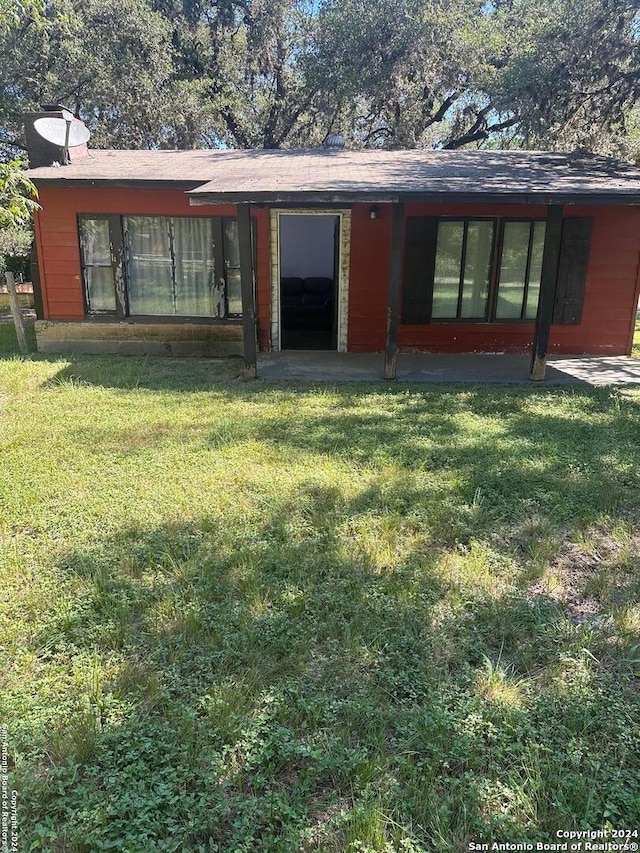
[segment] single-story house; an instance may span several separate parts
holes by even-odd
[[[256,350],[311,349],[384,353],[384,375],[393,378],[397,351],[532,353],[532,378],[543,378],[547,353],[618,355],[630,352],[640,283],[640,168],[583,152],[568,154],[529,151],[367,150],[113,150],[69,149],[69,158],[33,133],[36,112],[26,117],[31,178],[38,188],[41,208],[34,219],[43,319],[35,326],[39,349],[45,352],[103,352],[190,355],[244,355],[247,376],[256,375]],[[66,116],[62,108],[52,107],[44,115]]]

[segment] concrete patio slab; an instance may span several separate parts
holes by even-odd
[[[564,385],[587,384],[595,386],[618,385],[640,385],[640,361],[626,356],[575,356],[552,357],[548,360],[547,375],[544,383],[533,383],[528,379],[529,359],[528,355],[400,353],[397,359],[397,381],[423,383],[503,384],[518,385]],[[357,382],[380,381],[383,376],[383,354],[343,353],[328,351],[284,351],[258,354],[258,378],[266,380],[294,380],[328,382]]]

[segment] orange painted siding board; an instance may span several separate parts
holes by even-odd
[[[67,232],[53,231],[43,227],[41,230],[43,245],[49,247],[69,247],[78,248],[78,234],[74,222],[74,228]]]
[[[43,235],[47,235],[51,240],[64,245],[71,245],[77,241],[77,222],[75,217],[66,219],[64,222],[56,222],[53,228],[54,223],[50,223],[45,219],[43,223],[42,231]]]
[[[77,266],[79,267],[79,254],[73,257],[62,260],[55,260],[47,259],[47,250],[45,249],[44,255],[45,261],[48,265],[50,276],[61,276],[66,277],[68,273],[70,265]]]
[[[62,261],[70,262],[69,261],[75,262],[78,256],[79,251],[77,246],[51,245],[47,244],[43,250],[43,255],[45,262]]]

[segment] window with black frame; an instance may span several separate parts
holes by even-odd
[[[115,313],[116,309],[115,275],[113,262],[112,243],[110,235],[110,223],[107,217],[81,218],[79,226],[81,255],[86,302],[94,312],[108,312]]]
[[[546,225],[544,221],[505,221],[503,229],[501,259],[497,288],[496,319],[500,320],[513,319],[535,319],[539,295]]]
[[[507,321],[536,319],[545,239],[545,220],[516,220],[488,218],[451,218],[409,217],[407,221],[403,281],[403,322],[408,324],[441,321]]]
[[[117,304],[115,295],[116,263],[113,251],[105,252],[104,245],[121,244],[126,309],[117,312],[129,316],[162,316],[224,319],[240,317],[242,312],[239,281],[239,258],[237,222],[230,218],[131,216],[106,218],[82,216],[79,223],[87,309],[89,313],[115,313]]]
[[[486,318],[494,236],[494,222],[490,220],[466,220],[462,221],[443,221],[439,222],[434,274],[432,310],[431,316],[435,319],[479,319]]]

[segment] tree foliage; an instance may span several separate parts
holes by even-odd
[[[18,229],[30,223],[32,213],[39,207],[36,201],[37,193],[36,188],[30,179],[21,170],[25,164],[18,159],[0,165],[0,231]]]
[[[630,116],[640,94],[640,3],[636,0],[549,0],[542,4],[536,0],[505,3],[497,12],[498,27],[506,33],[506,41],[513,52],[497,87],[490,89],[493,102],[499,107],[516,111],[520,131],[527,142],[535,146],[544,146],[546,140],[559,147],[586,147],[612,152],[624,150]]]
[[[44,0],[0,0],[0,33],[5,33],[19,25],[21,20],[26,14],[30,14],[36,22],[41,19]]]
[[[19,159],[0,165],[0,235],[5,237],[11,255],[19,248],[20,240],[25,238],[32,214],[39,206],[35,200],[38,190],[22,170],[23,164]],[[21,353],[27,353],[28,347],[13,277],[8,272],[6,278],[17,337]],[[6,268],[7,264],[4,255],[0,255],[0,268]]]
[[[4,140],[14,144],[20,137],[21,114],[26,109],[37,109],[42,102],[62,102],[84,119],[95,137],[96,146],[143,147],[162,142],[166,104],[164,90],[172,72],[170,30],[164,18],[150,10],[145,0],[83,0],[81,6],[73,0],[57,0],[46,5],[43,21],[37,27],[29,16],[6,36],[3,96],[0,104],[3,114]]]
[[[523,146],[550,148],[586,147],[628,157],[638,146],[637,104],[640,81],[640,0],[412,0],[47,0],[39,25],[26,6],[18,12],[18,26],[0,33],[5,64],[0,71],[0,139],[9,153],[21,142],[21,113],[45,101],[66,103],[89,124],[95,145],[121,147],[179,147],[226,146],[275,148],[318,145],[328,132],[342,132],[352,146],[414,147]]]
[[[18,256],[27,257],[32,240],[31,223],[31,215],[39,207],[36,201],[37,191],[33,183],[24,174],[22,170],[26,164],[19,158],[14,158],[8,162],[0,164],[0,271],[4,271],[9,256]],[[19,3],[14,0],[0,0],[0,35],[6,36],[19,26],[23,17],[28,13],[32,24],[37,25],[41,22],[43,10],[42,0],[23,0]]]

